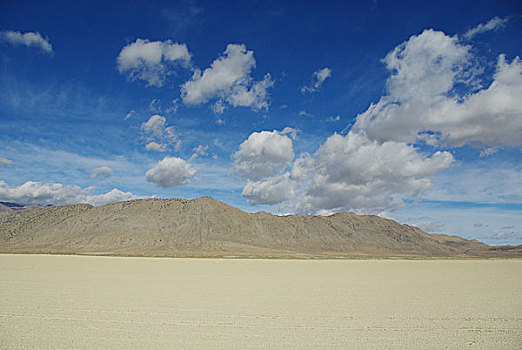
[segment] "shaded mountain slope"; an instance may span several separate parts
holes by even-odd
[[[498,250],[482,243],[453,236],[427,234],[418,228],[375,216],[359,216],[352,213],[339,213],[328,217],[299,215],[277,216],[263,212],[251,214],[204,196],[195,200],[165,199],[134,200],[95,207],[86,204],[50,207],[38,207],[21,210],[7,210],[0,212],[0,252],[88,254],[144,256],[191,256],[312,257],[356,257],[360,256],[377,257],[402,256],[421,257],[520,256],[521,249]]]

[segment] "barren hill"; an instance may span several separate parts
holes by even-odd
[[[299,215],[277,216],[263,212],[251,214],[207,197],[193,200],[169,199],[151,199],[122,202],[96,207],[84,204],[52,207],[37,207],[20,210],[5,210],[0,212],[0,252],[86,254],[142,256],[206,256],[211,257],[232,256],[255,257],[385,257],[398,256],[423,257],[522,256],[520,247],[501,249],[491,247],[482,243],[453,236],[427,234],[418,228],[375,216],[361,216],[351,213],[339,213],[328,217]]]

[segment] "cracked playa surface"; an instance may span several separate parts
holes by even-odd
[[[29,255],[0,255],[0,348],[18,349],[61,348],[98,349],[102,348],[121,349],[141,348],[166,349],[390,349],[402,348],[429,349],[516,349],[522,340],[522,260],[314,260],[180,259]]]

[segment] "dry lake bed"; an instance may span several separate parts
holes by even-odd
[[[269,260],[134,258],[30,255],[0,255],[0,349],[330,349],[520,349],[522,342],[522,260]]]

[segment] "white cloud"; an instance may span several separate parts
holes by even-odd
[[[445,230],[445,226],[443,223],[436,221],[424,221],[426,222],[421,222],[416,226],[418,227],[422,230],[426,232],[434,233],[435,232],[442,232]]]
[[[327,67],[325,67],[314,72],[310,83],[306,85],[301,88],[301,93],[312,93],[316,92],[321,89],[322,86],[326,79],[330,77],[331,75],[331,71],[332,70]]]
[[[303,117],[312,118],[313,116],[313,115],[309,113],[304,110],[303,110],[299,112],[299,116]]]
[[[335,116],[331,116],[326,119],[326,121],[331,122],[336,122],[340,121],[340,117],[338,114],[337,116],[333,117]]]
[[[494,17],[486,23],[482,23],[467,31],[463,36],[466,39],[470,39],[476,35],[479,34],[490,31],[496,31],[504,27],[508,21],[508,18],[504,18]]]
[[[167,148],[167,145],[165,144],[159,144],[156,142],[153,141],[148,143],[145,146],[147,150],[161,152],[166,152]]]
[[[43,38],[40,33],[36,32],[32,32],[22,33],[18,31],[13,31],[9,30],[0,32],[0,41],[6,42],[15,46],[23,45],[29,47],[35,47],[41,49],[44,53],[51,54],[54,52],[52,46],[47,38]]]
[[[313,156],[304,156],[292,161],[292,157],[287,157],[275,167],[253,157],[241,167],[244,156],[236,158],[236,169],[249,180],[243,190],[243,195],[253,204],[281,204],[281,210],[314,214],[326,214],[348,210],[360,213],[384,213],[404,207],[404,199],[426,198],[435,200],[478,201],[485,200],[510,202],[517,201],[518,195],[513,189],[519,181],[519,169],[505,170],[498,174],[476,170],[471,174],[463,173],[462,184],[451,187],[453,177],[444,180],[455,168],[439,173],[453,164],[455,160],[451,153],[428,148],[428,153],[423,153],[413,144],[424,143],[439,147],[460,147],[466,145],[483,147],[482,156],[492,155],[499,147],[522,147],[522,63],[518,57],[510,62],[501,54],[492,81],[485,87],[481,85],[488,78],[472,53],[472,47],[438,31],[426,30],[396,47],[383,61],[390,72],[387,84],[387,94],[357,117],[354,127],[344,136],[335,134],[329,137]],[[436,222],[423,222],[424,229],[441,230]],[[498,178],[509,179],[500,184]],[[504,182],[512,186],[504,188]]]
[[[179,186],[188,183],[189,179],[196,174],[197,170],[192,168],[191,165],[181,158],[166,156],[163,160],[159,161],[155,166],[146,172],[146,180],[153,183],[158,187],[170,187]]]
[[[497,67],[492,83],[487,87],[469,93],[475,86],[473,73],[481,69],[472,65],[471,47],[460,43],[457,37],[450,37],[441,32],[426,29],[422,34],[414,36],[388,54],[384,60],[391,74],[388,80],[388,93],[357,117],[353,130],[357,132],[364,132],[369,138],[381,141],[425,142],[432,145],[455,147],[467,145],[486,147],[522,147],[522,98],[522,63],[517,56],[510,64],[503,55],[499,56]],[[458,94],[455,88],[457,84],[465,85],[468,91]]]
[[[192,155],[188,160],[189,162],[201,156],[205,156],[208,154],[207,151],[209,147],[206,145],[199,145],[193,149],[194,153]]]
[[[149,106],[149,110],[153,113],[157,113],[155,114],[161,113],[162,108],[161,106],[161,102],[159,99],[155,98],[150,102]]]
[[[299,190],[308,179],[313,167],[313,160],[307,153],[303,153],[293,161],[288,171],[281,174],[263,178],[257,181],[248,179],[246,184],[243,188],[242,192],[242,196],[246,198],[248,202],[255,205],[260,204],[266,204],[271,205],[293,200],[297,195]],[[287,127],[283,130],[291,129]]]
[[[242,196],[246,198],[251,204],[276,204],[290,200],[295,196],[299,186],[299,182],[294,179],[292,179],[289,173],[284,173],[286,174],[267,178],[261,181],[254,181],[248,180],[242,191]]]
[[[191,79],[181,86],[181,94],[183,102],[188,105],[198,105],[216,99],[217,101],[213,108],[216,113],[222,113],[225,102],[235,107],[239,106],[250,107],[256,110],[268,108],[268,89],[274,86],[270,74],[266,74],[263,80],[254,82],[251,76],[251,71],[255,66],[256,62],[253,55],[253,51],[247,50],[244,44],[229,44],[223,54],[212,62],[211,66],[207,68],[203,71],[196,69]]]
[[[292,141],[288,136],[275,130],[271,132],[267,131],[255,132],[250,135],[247,140],[241,143],[237,152],[232,155],[235,170],[250,180],[259,180],[265,177],[272,176],[288,167],[295,156]],[[285,130],[290,133],[292,131]]]
[[[185,68],[189,68],[191,64],[191,55],[188,50],[186,44],[175,43],[170,40],[162,41],[150,41],[146,39],[138,39],[134,42],[127,45],[121,50],[117,59],[117,63],[118,69],[121,74],[127,74],[131,81],[139,79],[147,82],[149,86],[162,86],[167,76],[172,73],[169,70],[169,65],[178,64]]]
[[[129,111],[124,118],[124,120],[126,120],[132,117],[136,114],[136,111],[133,109]]]
[[[481,158],[488,157],[498,152],[499,150],[499,149],[494,147],[491,147],[483,149],[480,152],[480,156]]]
[[[378,213],[403,207],[403,197],[415,198],[431,188],[432,184],[428,177],[450,166],[454,160],[453,156],[447,152],[437,152],[430,157],[419,153],[417,149],[404,143],[390,141],[382,143],[370,140],[361,134],[350,133],[345,136],[335,134],[329,137],[326,141],[318,150],[314,156],[312,177],[303,194],[287,206],[299,212],[322,214],[327,214],[340,211],[355,211],[361,213]]]
[[[166,109],[165,108],[165,113],[170,114],[175,114],[177,111],[179,107],[179,99],[177,98],[175,99],[173,99],[172,102],[171,106]]]
[[[409,218],[402,221],[405,223],[418,227],[423,231],[432,233],[435,232],[443,232],[446,228],[444,224],[441,222],[434,220],[433,218],[424,216],[424,217],[413,218]]]
[[[7,165],[12,165],[13,163],[13,161],[12,160],[0,157],[0,166]]]
[[[255,82],[249,87],[246,85],[239,84],[232,89],[232,93],[228,95],[227,100],[228,103],[235,107],[241,106],[242,107],[251,107],[256,110],[267,109],[269,105],[268,100],[269,95],[267,90],[273,87],[274,82],[271,77],[271,75],[267,73],[263,80]]]
[[[329,214],[340,211],[355,211],[359,213],[379,213],[404,207],[403,198],[415,198],[423,194],[433,186],[429,177],[450,166],[455,159],[449,152],[437,152],[431,156],[420,153],[418,149],[405,143],[389,141],[382,143],[370,140],[362,134],[350,133],[345,136],[335,134],[329,137],[313,156],[302,154],[295,161],[291,140],[277,132],[264,132],[254,133],[241,144],[239,151],[234,154],[236,171],[248,179],[242,193],[251,204],[275,204],[282,203],[282,208],[287,211],[311,214]]]
[[[147,136],[147,140],[149,141],[146,145],[146,149],[149,150],[161,152],[165,152],[170,145],[174,145],[174,150],[178,152],[181,145],[181,141],[178,138],[172,126],[167,126],[166,118],[157,114],[150,117],[148,121],[142,123],[141,129]]]
[[[231,89],[238,84],[245,84],[250,78],[251,69],[255,66],[255,60],[253,56],[253,51],[247,51],[245,45],[228,44],[223,56],[218,57],[209,67],[202,72],[200,70],[196,70],[191,80],[187,81],[182,87],[182,95],[183,101],[187,104],[200,104],[220,95],[229,94]]]
[[[111,203],[125,201],[135,199],[141,199],[145,197],[135,195],[129,192],[125,192],[121,191],[115,188],[108,192],[94,196],[90,196],[87,200],[86,203],[96,206],[105,205]]]
[[[212,105],[211,109],[212,109],[214,113],[219,114],[223,114],[226,108],[225,104],[224,104],[223,100],[219,99]]]
[[[418,96],[432,101],[437,99],[440,95],[448,92],[455,82],[456,74],[460,72],[467,63],[470,47],[459,43],[457,37],[449,37],[442,32],[429,29],[418,35],[414,35],[406,42],[399,45],[392,51],[387,54],[383,61],[391,74],[387,84],[391,97],[412,99]]]
[[[154,115],[150,117],[148,121],[142,123],[141,128],[144,131],[151,134],[153,136],[157,138],[161,138],[163,136],[165,128],[166,123],[166,119],[163,116],[159,115]]]
[[[95,205],[102,205],[114,202],[142,198],[129,192],[123,192],[115,188],[107,193],[96,195],[92,195],[89,190],[75,185],[65,185],[58,183],[45,183],[29,181],[19,186],[10,186],[5,182],[0,179],[0,201],[13,202],[28,205],[62,205],[84,203]]]
[[[293,140],[297,139],[297,137],[300,132],[300,130],[290,127],[285,127],[282,131],[278,132],[281,135],[290,135],[290,136]]]
[[[98,178],[102,177],[103,178],[108,178],[112,176],[112,169],[106,166],[96,167],[92,172],[91,177]]]

